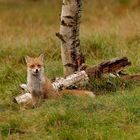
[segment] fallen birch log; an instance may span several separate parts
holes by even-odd
[[[52,84],[55,90],[64,89],[67,87],[71,86],[70,85],[83,81],[81,82],[88,81],[89,77],[88,79],[88,76],[85,71],[79,71],[77,72],[76,72],[73,74],[66,77],[67,78],[62,78],[58,79],[54,82]],[[27,94],[18,95],[20,96],[15,97],[14,101],[18,103],[18,104],[26,102],[32,98],[30,93],[25,93]],[[20,87],[26,91],[28,91],[27,85],[25,84],[21,84]]]
[[[117,72],[121,71],[123,68],[131,64],[126,57],[125,57],[118,59],[119,58],[115,59],[112,59],[112,60],[101,63],[91,68],[88,68],[85,72],[84,70],[75,72],[75,73],[70,75],[65,78],[62,78],[58,79],[54,82],[52,84],[55,90],[64,89],[76,83],[81,82],[88,81],[89,77],[92,77],[99,78],[102,73],[106,73]],[[23,103],[31,99],[32,98],[30,94],[31,93],[25,93],[27,94],[20,95],[16,97],[15,96],[15,100],[18,104]],[[25,90],[27,91],[28,89],[26,84],[21,84],[20,87]]]
[[[66,77],[67,78],[61,78],[52,83],[52,84],[55,90],[56,89],[57,90],[67,88],[65,87],[69,87],[69,86],[79,82],[81,81],[85,82],[83,81],[88,81],[89,77],[88,79],[88,76],[84,70],[83,71],[79,71]]]

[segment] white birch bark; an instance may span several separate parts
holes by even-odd
[[[76,62],[77,57],[79,57],[80,53],[80,41],[79,37],[80,23],[81,12],[82,0],[63,0],[61,16],[61,18],[60,33],[56,33],[57,37],[59,37],[61,40],[61,53],[62,61],[64,69],[64,75],[69,75],[77,71]]]

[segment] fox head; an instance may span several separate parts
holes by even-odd
[[[30,73],[31,74],[35,76],[40,75],[43,71],[44,73],[44,64],[43,59],[44,61],[44,55],[42,54],[38,57],[34,58],[27,56],[26,55],[25,59],[27,66],[28,73],[29,71]]]

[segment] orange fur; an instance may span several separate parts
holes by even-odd
[[[27,67],[27,87],[30,92],[32,95],[32,99],[33,107],[35,107],[39,106],[40,103],[42,99],[50,98],[59,96],[58,92],[54,90],[52,85],[48,78],[44,76],[44,70],[43,55],[38,56],[40,57],[33,58],[28,56],[24,59],[26,59]]]

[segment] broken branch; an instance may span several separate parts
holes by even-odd
[[[123,57],[122,58],[118,58],[107,61],[106,61],[95,66],[91,68],[88,68],[86,71],[87,75],[90,77],[94,77],[99,78],[103,72],[104,74],[107,73],[116,73],[120,71],[125,67],[131,65],[131,62],[127,59],[129,58]]]

